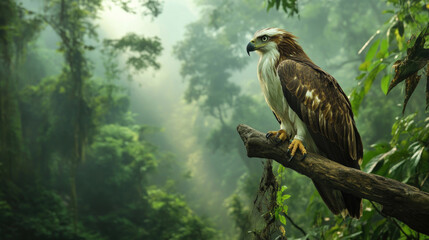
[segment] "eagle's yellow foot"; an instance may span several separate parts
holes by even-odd
[[[288,153],[290,153],[290,157],[289,161],[291,161],[293,158],[297,150],[299,149],[303,155],[301,159],[299,160],[304,160],[307,155],[307,152],[303,144],[300,140],[294,139],[290,144],[288,148]]]
[[[271,136],[275,136],[279,141],[278,140],[278,144],[280,144],[284,142],[288,139],[288,136],[285,130],[283,129],[278,130],[280,131],[270,131],[266,134],[266,138],[270,138]]]

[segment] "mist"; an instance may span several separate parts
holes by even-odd
[[[159,0],[73,1],[56,0],[24,1],[7,0],[0,4],[1,95],[0,208],[0,239],[323,239],[377,239],[383,237],[395,239],[406,238],[404,232],[418,239],[429,239],[426,235],[417,233],[404,223],[382,216],[374,204],[363,200],[363,216],[359,219],[334,215],[327,207],[310,179],[276,163],[268,169],[267,159],[250,159],[236,130],[237,124],[246,124],[262,132],[277,131],[279,126],[262,93],[257,71],[259,55],[253,52],[248,56],[245,48],[257,30],[269,27],[284,29],[297,37],[297,42],[316,65],[334,77],[348,97],[363,144],[364,154],[361,170],[391,178],[428,191],[427,176],[428,171],[427,122],[424,81],[415,83],[416,91],[409,91],[410,81],[386,94],[387,86],[395,74],[394,62],[406,56],[410,42],[425,26],[429,17],[422,1],[416,1],[407,14],[406,6],[393,0],[379,1],[293,1],[288,5],[279,0],[259,1]],[[268,192],[261,191],[268,170],[274,173],[276,186]]]

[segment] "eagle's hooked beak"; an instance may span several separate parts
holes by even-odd
[[[249,56],[250,56],[250,52],[255,51],[256,50],[255,46],[252,41],[250,42],[249,42],[246,49]]]

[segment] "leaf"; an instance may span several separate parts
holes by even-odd
[[[278,10],[280,6],[280,1],[278,0],[274,1],[276,2],[276,9]]]
[[[353,89],[350,95],[349,99],[352,106],[353,113],[354,113],[356,117],[358,116],[359,112],[359,107],[362,101],[363,97],[363,95],[360,90],[359,91],[357,87]]]
[[[291,197],[291,195],[287,194],[285,195],[283,195],[282,198],[282,202],[283,202]]]
[[[399,21],[398,24],[397,28],[398,26],[398,32],[401,37],[404,35],[404,25],[403,21]]]
[[[407,78],[405,82],[406,86],[405,93],[405,97],[403,107],[402,114],[404,114],[406,106],[408,102],[408,101],[415,89],[418,84],[421,77],[421,76],[417,74],[417,72],[411,76]]]
[[[396,121],[395,122],[392,127],[392,129],[391,136],[392,134],[391,144],[395,145],[399,139],[399,137],[403,132],[412,127],[413,127],[414,119],[416,117],[417,113],[412,113],[414,114],[410,114]]]
[[[380,154],[373,158],[365,165],[364,172],[371,173],[374,169],[377,164],[390,156],[396,152],[397,148],[395,147],[393,148],[387,152],[382,154]]]
[[[429,64],[427,65],[426,78],[426,82],[427,80],[426,85],[426,107],[425,109],[427,110],[429,106]]]
[[[388,224],[386,224],[387,220],[388,219],[384,218],[383,219],[379,221],[374,224],[373,223],[373,228],[376,228],[374,229],[372,235],[371,240],[379,240],[379,237],[385,232],[385,228],[386,230]]]
[[[406,162],[406,160],[402,160],[396,164],[389,169],[388,173],[391,174],[395,172],[396,170],[397,169]]]
[[[370,72],[380,65],[381,61],[382,60],[377,60],[370,63],[372,64],[369,65],[367,70]]]
[[[390,143],[382,142],[380,143],[374,144],[370,146],[373,150],[368,150],[364,152],[363,161],[361,167],[364,168],[368,163],[371,160],[378,155],[385,153],[391,149]]]
[[[381,158],[381,154],[373,158],[366,164],[364,169],[363,170],[364,172],[369,173],[373,172],[373,171],[375,167],[379,162],[383,160],[383,158]]]
[[[412,168],[415,168],[421,160],[422,154],[425,148],[426,147],[418,145],[413,148],[414,153],[411,158],[412,163],[411,163]]]
[[[389,46],[389,42],[387,38],[386,38],[382,40],[380,46],[380,51],[378,52],[387,52]]]
[[[340,238],[344,240],[347,239],[356,239],[354,238],[358,236],[363,233],[361,232],[363,231],[360,231],[349,235],[342,238]]]
[[[379,52],[377,54],[377,58],[381,59],[385,58],[385,57],[388,53],[389,42],[387,38],[381,41],[380,48]]]
[[[359,107],[365,95],[367,94],[371,87],[375,79],[379,72],[383,70],[386,66],[386,64],[382,63],[378,63],[370,72],[367,76],[363,81],[363,86],[359,86],[354,89],[353,90],[350,97],[350,101],[352,106],[353,112],[357,117],[359,112]]]
[[[415,74],[422,68],[426,65],[429,59],[429,53],[428,55],[429,49],[424,49],[425,41],[425,37],[429,30],[429,24],[419,35],[415,40],[413,46],[407,49],[407,56],[400,60],[398,60],[393,64],[395,75],[388,88],[388,92],[395,87],[395,86],[409,77]]]
[[[376,53],[379,46],[380,40],[381,39],[377,39],[371,46],[366,55],[365,60],[366,61],[371,61],[374,57]]]
[[[284,205],[283,207],[283,211],[286,215],[288,211],[288,206],[286,205]]]
[[[379,72],[383,70],[386,66],[387,65],[382,63],[378,65],[369,73],[367,78],[364,83],[364,87],[365,95],[369,90],[372,84]]]
[[[279,217],[280,222],[284,225],[286,225],[286,219],[284,215],[280,214],[278,215]]]
[[[365,77],[366,75],[366,73],[361,73],[360,75],[355,78],[358,80],[359,80]],[[361,65],[362,65],[362,64],[361,63]],[[359,68],[360,70],[360,67]]]
[[[381,80],[381,88],[384,94],[387,95],[388,85],[389,87],[389,81],[391,77],[391,75],[389,74],[384,76],[383,77]]]
[[[360,63],[359,70],[362,71],[367,71],[369,66],[370,66],[370,61],[364,61],[361,65]],[[360,79],[359,77],[358,79]]]
[[[280,219],[280,213],[279,215],[280,211],[280,209],[278,206],[275,210],[274,217],[275,215],[275,219]]]
[[[282,196],[280,192],[277,192],[276,201],[277,205],[282,205],[283,201],[282,203]]]
[[[398,46],[399,50],[402,51],[403,47],[404,38],[403,34],[400,33],[400,29],[399,31],[397,27],[394,32],[395,36]]]
[[[276,1],[274,0],[270,0],[272,1],[268,0],[267,12],[273,7]]]
[[[283,237],[287,236],[286,235],[286,231],[283,226],[279,226],[279,229]]]

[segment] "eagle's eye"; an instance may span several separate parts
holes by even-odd
[[[264,43],[265,42],[268,40],[268,36],[265,35],[261,37],[261,39]]]

